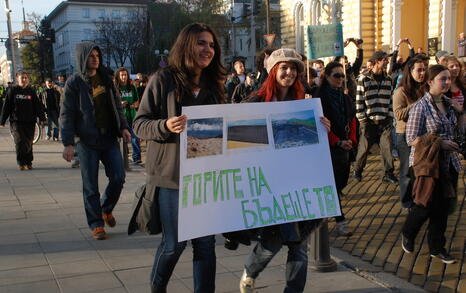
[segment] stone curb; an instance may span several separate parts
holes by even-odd
[[[414,293],[429,292],[421,288],[416,286],[403,279],[400,278],[390,273],[384,272],[382,267],[378,267],[371,264],[351,255],[348,253],[340,249],[331,247],[330,250],[331,257],[338,263],[349,269],[354,273],[368,280],[386,288],[393,292],[408,293]]]

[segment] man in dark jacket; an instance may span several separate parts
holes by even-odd
[[[47,140],[51,140],[52,136],[54,141],[58,141],[59,136],[58,129],[58,122],[60,107],[60,92],[55,88],[51,79],[47,77],[45,84],[46,85],[45,89],[41,92],[40,97],[42,102],[45,107],[47,115],[47,122],[48,126],[47,131]]]
[[[125,179],[123,160],[119,147],[117,137],[121,135],[126,142],[130,141],[131,136],[128,130],[128,125],[122,111],[120,98],[114,86],[108,69],[102,65],[102,57],[100,48],[91,42],[83,42],[76,46],[77,65],[78,73],[70,77],[65,84],[64,97],[60,113],[60,127],[62,139],[64,145],[63,158],[69,162],[73,159],[74,149],[76,145],[80,162],[83,185],[83,197],[88,224],[93,233],[93,239],[102,240],[106,238],[104,223],[111,227],[115,226],[116,222],[112,212],[119,198]],[[102,199],[98,189],[98,180],[99,160],[103,163],[109,181]],[[75,142],[75,136],[80,140]]]

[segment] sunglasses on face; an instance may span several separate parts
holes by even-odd
[[[337,74],[333,74],[332,77],[335,78],[343,78],[346,76],[344,74],[336,73]]]

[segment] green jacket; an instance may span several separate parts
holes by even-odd
[[[121,101],[128,103],[123,108],[123,112],[129,124],[131,124],[134,119],[136,115],[137,109],[133,106],[137,106],[133,103],[137,103],[139,99],[138,95],[137,90],[134,86],[130,85],[124,85],[119,87],[120,97],[121,95]]]

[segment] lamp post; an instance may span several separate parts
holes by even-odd
[[[11,70],[11,81],[13,82],[15,81],[16,69],[16,65],[15,50],[16,44],[12,36],[11,17],[11,13],[12,11],[9,6],[9,0],[5,0],[5,10],[7,18],[8,37],[9,39],[9,47],[12,67]]]
[[[156,56],[161,58],[160,62],[158,63],[159,67],[163,68],[167,66],[167,64],[164,59],[164,57],[168,56],[169,52],[170,51],[166,49],[161,52],[161,50],[156,49],[154,52]]]

